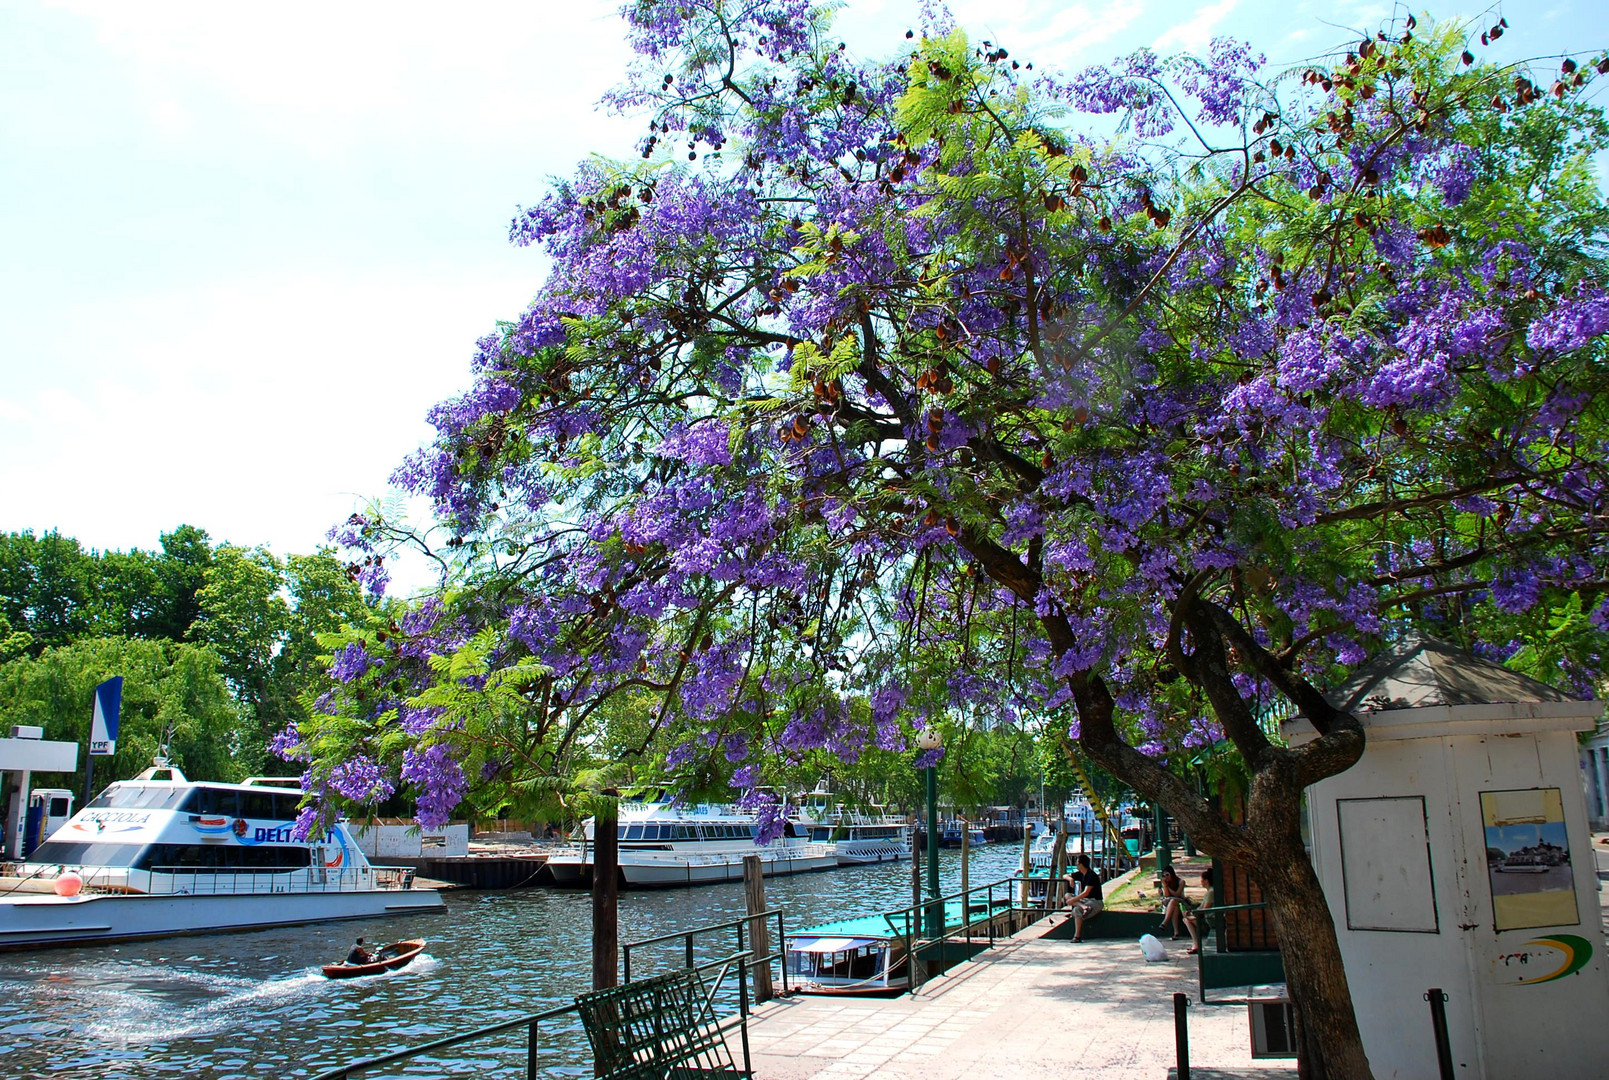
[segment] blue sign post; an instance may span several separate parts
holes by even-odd
[[[124,677],[116,676],[96,686],[94,693],[93,711],[88,754],[86,758],[86,777],[83,804],[87,806],[93,796],[93,763],[96,756],[112,756],[115,752],[120,716],[121,692]]]

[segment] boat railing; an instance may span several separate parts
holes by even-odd
[[[488,1041],[498,1036],[525,1029],[525,1080],[535,1080],[544,1070],[540,1057],[542,1026],[547,1025],[551,1061],[546,1068],[561,1067],[565,1076],[574,1076],[579,1051],[588,1041],[580,1037],[582,1001],[578,1001],[520,1016],[383,1055],[355,1061],[318,1074],[309,1080],[348,1080],[363,1073],[419,1058],[434,1058],[442,1051],[468,1043]],[[734,1028],[740,1030],[745,1075],[750,1073],[748,1032],[749,1004],[747,977],[753,958],[749,952],[740,952],[689,968],[702,977],[707,972],[714,972],[700,1002],[694,1002],[699,1019],[708,1018],[722,1035]],[[736,1012],[719,1016],[715,1010],[719,990],[734,968],[737,976],[738,1000]],[[555,1022],[573,1016],[571,1023],[555,1029]],[[490,1056],[484,1049],[476,1057]],[[632,982],[628,971],[625,984]]]
[[[333,868],[316,866],[284,869],[227,869],[175,866],[151,867],[148,893],[159,895],[232,895],[387,891],[412,889],[415,873],[412,868],[374,866]]]
[[[781,970],[782,995],[790,994],[785,956],[786,935],[783,909],[775,908],[741,918],[623,943],[621,947],[623,975],[626,982],[632,981],[632,951],[674,942],[682,943],[682,968],[694,969],[697,961],[695,940],[698,936],[733,933],[737,953],[749,953],[749,970],[762,964],[768,966],[775,962]],[[776,924],[776,940],[768,952],[758,955],[753,952],[752,941],[745,943],[745,933],[752,933],[756,920],[768,920],[774,917]]]

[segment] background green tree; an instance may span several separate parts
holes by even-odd
[[[222,662],[216,651],[206,646],[129,638],[91,638],[47,649],[39,656],[14,660],[0,666],[0,714],[8,723],[42,726],[46,738],[87,744],[95,685],[120,674],[124,679],[117,754],[95,761],[96,787],[133,776],[148,766],[165,739],[169,758],[189,775],[204,779],[239,780],[262,766],[262,748],[236,704],[222,672]],[[38,774],[35,785],[67,787],[80,795],[84,778],[82,754],[78,772],[68,775]]]

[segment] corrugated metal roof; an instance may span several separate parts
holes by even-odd
[[[1435,639],[1416,637],[1403,640],[1370,659],[1344,684],[1326,695],[1331,704],[1345,711],[1371,710],[1380,711],[1429,707],[1507,703],[1574,701],[1573,697],[1549,685]]]

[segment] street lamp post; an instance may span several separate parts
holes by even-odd
[[[924,768],[927,809],[926,845],[928,910],[928,932],[931,937],[943,933],[942,908],[938,902],[941,895],[939,883],[939,849],[937,797],[937,764]],[[936,728],[930,726],[919,734],[917,740],[918,749],[927,754],[942,750],[942,737]]]

